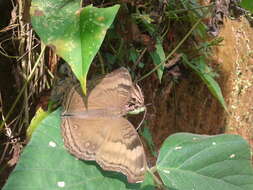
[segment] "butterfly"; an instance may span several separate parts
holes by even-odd
[[[142,111],[145,107],[143,94],[139,86],[133,83],[130,74],[127,69],[122,67],[108,74],[102,79],[97,81],[93,88],[89,90],[86,96],[82,94],[80,86],[75,86],[68,92],[63,104],[64,111],[62,117],[61,129],[65,147],[68,151],[79,159],[88,160],[94,160],[105,170],[121,172],[126,175],[129,183],[135,183],[142,182],[147,169],[145,153],[141,140],[135,128],[124,116],[129,113]]]

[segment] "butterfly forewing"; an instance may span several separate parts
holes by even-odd
[[[63,106],[64,112],[82,112],[86,111],[86,107],[84,103],[83,99],[81,95],[82,93],[80,92],[79,85],[76,85],[67,93],[66,94],[63,101]]]
[[[131,97],[132,84],[132,80],[130,75],[126,68],[121,68],[105,76],[95,87],[89,94],[88,97],[88,109],[102,109],[111,110],[113,114],[114,113],[118,114],[124,110],[125,106],[126,105],[127,105]]]

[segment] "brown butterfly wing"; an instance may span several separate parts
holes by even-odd
[[[65,146],[70,153],[81,159],[88,160],[96,160],[97,162],[103,169],[108,170],[121,172],[127,176],[129,182],[136,182],[143,181],[146,165],[145,156],[142,144],[136,131],[130,122],[116,114],[116,118],[113,111],[113,117],[94,116],[86,118],[76,117],[63,117],[61,127]],[[107,111],[115,110],[120,112],[128,102],[131,95],[132,81],[129,73],[126,69],[121,68],[108,75],[98,83],[88,96],[88,107],[87,109],[84,103],[80,91],[79,92],[74,88],[69,92],[69,96],[65,99],[64,106],[66,112],[84,112],[88,110],[100,109],[105,110],[110,109]]]
[[[143,146],[140,139],[138,134],[135,129],[129,121],[122,117],[110,120],[108,120],[102,127],[108,127],[108,133],[105,141],[97,151],[96,156],[96,161],[103,169],[108,170],[121,172],[126,175],[129,182],[134,183],[140,182],[144,180],[144,175],[146,171],[146,160],[144,151]]]
[[[108,135],[108,128],[104,127],[103,126],[105,122],[108,122],[108,120],[101,118],[100,119],[94,118],[84,119],[73,117],[67,117],[63,119],[62,124],[62,134],[64,138],[64,144],[67,149],[70,153],[74,155],[78,158],[86,160],[96,160],[96,153],[100,148],[103,143],[105,143],[106,136]]]
[[[62,137],[63,135],[64,144],[68,151],[77,157],[82,159],[89,160],[95,160],[95,154],[97,147],[103,143],[104,139],[103,134],[107,133],[97,127],[90,127],[92,126],[96,126],[95,123],[97,122],[95,118],[89,120],[71,116],[72,117],[66,116],[62,117],[61,129]],[[63,102],[63,106],[66,112],[74,113],[75,112],[82,112],[86,110],[82,97],[75,88],[72,88],[67,97],[65,97],[65,101]],[[93,138],[97,140],[96,143],[92,143]]]
[[[133,86],[131,77],[127,69],[122,67],[105,76],[91,91],[88,95],[88,108],[89,110],[100,109],[112,110],[116,113],[117,112],[119,112],[124,109],[124,106],[127,105],[131,97],[131,94]]]
[[[82,95],[81,89],[79,85],[75,85],[77,86],[72,87],[70,91],[68,92],[66,92],[65,97],[63,99],[63,106],[64,112],[83,112],[87,110],[83,100]]]
[[[65,147],[74,155],[78,158],[86,160],[94,160],[105,170],[121,172],[127,176],[129,182],[132,183],[140,182],[144,180],[144,176],[146,169],[146,161],[143,146],[139,137],[136,131],[130,122],[121,117],[117,118],[105,118],[101,117],[95,118],[83,119],[72,117],[64,120],[62,125]]]

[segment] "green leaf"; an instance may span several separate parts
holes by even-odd
[[[90,5],[79,10],[80,1],[54,0],[33,0],[32,2],[30,11],[33,28],[37,33],[44,43],[53,47],[58,55],[62,57],[65,61],[69,63],[74,73],[80,82],[84,92],[86,92],[86,78],[91,62],[98,51],[104,39],[107,30],[112,23],[119,8],[119,4],[112,7],[104,8],[97,8]]]
[[[144,127],[142,131],[141,130],[141,134],[145,139],[151,152],[153,156],[157,157],[157,152],[155,150],[155,146],[153,140],[152,135],[149,129],[150,128]]]
[[[150,51],[149,53],[155,65],[162,65],[157,69],[157,73],[160,83],[162,78],[164,69],[164,64],[160,64],[165,62],[165,55],[164,50],[162,44],[162,40],[161,36],[158,35],[158,32],[155,33],[157,27],[155,26],[157,25],[152,24],[153,20],[150,16],[150,15],[144,13],[144,14],[139,13],[137,14],[132,15],[136,20],[137,23],[140,22],[148,33],[155,38],[156,42],[155,48],[157,48],[153,51]]]
[[[150,54],[155,65],[161,65],[159,64],[164,63],[166,58],[165,59],[165,54],[163,49],[162,42],[158,37],[156,40],[156,46],[155,44],[156,50],[152,52],[150,52]],[[160,83],[163,75],[164,65],[165,64],[162,64],[157,70],[157,71],[158,76]]]
[[[28,128],[27,127],[27,131],[26,133],[28,140],[32,135],[32,134],[37,127],[38,127],[42,120],[43,121],[50,113],[51,112],[46,112],[41,108],[39,108],[36,112],[36,113],[31,122]]]
[[[146,172],[145,177],[144,183],[143,181],[141,185],[141,190],[155,190],[155,186],[154,182],[153,177],[149,172]]]
[[[157,162],[157,169],[163,182],[169,189],[186,190],[194,189],[195,190],[253,190],[253,170],[251,166],[250,153],[250,149],[248,144],[242,137],[235,135],[218,135],[214,136],[198,135],[187,133],[178,133],[167,138],[162,146]]]
[[[196,62],[198,62],[194,64],[188,61],[187,57],[184,54],[182,57],[184,61],[184,63],[192,69],[203,81],[207,86],[209,90],[212,94],[220,103],[227,112],[228,112],[228,110],[220,88],[218,83],[214,80],[215,74],[211,69],[205,62],[204,58],[202,57],[201,57],[194,61]]]
[[[25,148],[17,165],[12,173],[3,189],[8,190],[46,189],[44,190],[55,189],[53,190],[62,189],[80,190],[91,189],[101,190],[108,189],[112,190],[136,189],[145,189],[152,186],[151,180],[149,176],[147,176],[142,184],[128,184],[125,176],[117,172],[103,171],[94,161],[84,161],[76,159],[75,157],[68,153],[64,146],[62,138],[60,134],[60,110],[57,110],[49,115],[46,119],[44,119],[34,132],[29,143]]]
[[[252,15],[253,13],[253,1],[251,0],[242,0],[240,4],[241,6],[242,7],[250,11],[251,11]]]
[[[141,54],[137,51],[135,51],[137,50],[133,47],[129,49],[129,60],[133,62],[135,64],[137,62],[140,55]],[[139,62],[138,65],[139,68],[143,68],[144,66],[143,62]]]

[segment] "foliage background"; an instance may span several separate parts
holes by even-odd
[[[180,76],[175,80],[173,73],[178,73],[175,71],[165,72],[161,84],[155,73],[140,82],[147,103],[153,103],[148,108],[147,125],[153,137],[156,152],[166,137],[176,132],[190,132],[202,134],[215,134],[226,133],[241,134],[252,146],[253,142],[253,118],[252,114],[253,100],[253,77],[253,58],[252,53],[253,45],[253,33],[249,23],[244,17],[233,20],[226,20],[220,34],[224,39],[221,45],[213,49],[213,53],[209,57],[209,64],[221,75],[218,79],[223,91],[224,96],[228,104],[230,115],[226,114],[218,102],[213,97],[200,79],[190,70],[179,64]],[[153,16],[156,20],[156,26],[159,31],[159,26],[170,23],[163,44],[165,52],[169,52],[189,29],[191,23],[188,19],[171,22],[167,19],[159,21],[159,13],[165,12],[157,2],[149,1],[148,5],[143,1],[139,1],[133,4],[129,1],[122,1],[123,7],[115,22],[115,29],[108,34],[99,53],[95,58],[88,77],[90,78],[97,73],[104,73],[120,66],[126,66],[130,68],[136,78],[141,76],[153,68],[153,62],[147,50],[152,49],[154,41],[145,28],[139,23],[132,22],[131,15],[140,9]],[[9,1],[1,1],[0,11],[1,17],[0,41],[1,45],[0,68],[0,95],[1,117],[5,118],[29,75],[41,49],[40,41],[33,32],[29,22],[29,3],[22,1],[15,2]],[[13,137],[20,137],[19,142],[25,142],[25,131],[37,108],[47,104],[54,73],[58,64],[62,61],[48,47],[40,65],[36,70],[36,74],[25,88],[24,92],[10,115],[6,129],[10,128],[12,133],[8,135],[3,129],[0,134],[1,144],[0,162],[1,166],[0,177],[3,185],[13,167],[10,161],[14,162],[19,148],[10,142]],[[197,52],[191,50],[197,39],[190,38],[181,50],[194,57]],[[141,58],[139,63],[134,59],[136,50],[146,50]],[[154,162],[155,158],[150,156],[150,163]],[[122,24],[128,27],[122,28]],[[140,119],[136,118],[133,122]]]

